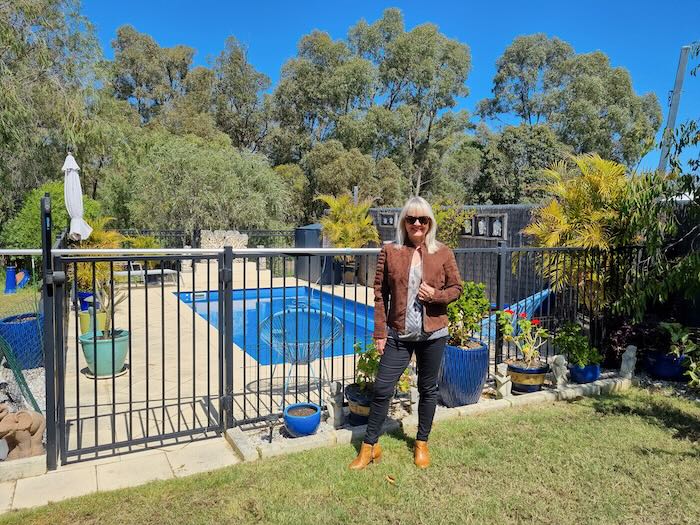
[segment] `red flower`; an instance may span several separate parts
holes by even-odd
[[[511,315],[514,313],[513,310],[509,309],[506,309],[505,311],[504,309],[504,313]]]
[[[519,317],[522,318],[526,318],[527,316],[528,315],[524,312],[523,312],[519,314]]]
[[[533,319],[531,322],[531,324],[537,326],[541,324],[541,321],[538,319]]]

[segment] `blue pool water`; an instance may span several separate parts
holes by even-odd
[[[233,342],[262,365],[280,364],[285,360],[280,352],[273,352],[270,345],[258,337],[258,327],[266,318],[275,313],[287,310],[289,315],[295,315],[298,308],[314,308],[335,316],[343,325],[343,333],[324,348],[324,356],[329,357],[353,354],[355,341],[363,345],[370,342],[374,326],[373,322],[374,308],[348,299],[305,287],[283,287],[240,290],[233,290]],[[180,299],[194,310],[214,327],[218,328],[219,317],[218,292],[194,292],[194,302],[192,293],[180,293]]]

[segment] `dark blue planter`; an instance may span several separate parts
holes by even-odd
[[[296,403],[287,406],[284,411],[284,420],[287,431],[294,437],[300,437],[314,434],[317,430],[320,424],[321,418],[321,410],[318,405],[311,403]],[[299,416],[291,414],[289,412],[299,408],[309,408],[314,410],[314,413],[306,416]]]
[[[549,370],[549,366],[545,365],[537,368],[528,368],[512,364],[508,364],[508,374],[510,375],[512,383],[512,391],[515,393],[528,393],[540,391],[544,382],[545,375]]]
[[[651,376],[657,379],[676,381],[686,381],[684,374],[686,369],[684,365],[685,356],[678,357],[662,352],[653,352],[647,355],[647,369]]]
[[[443,403],[449,407],[461,406],[476,403],[480,398],[488,372],[488,349],[486,345],[478,341],[481,346],[473,349],[469,349],[448,345],[445,348],[438,378],[439,393]]]
[[[571,379],[575,382],[580,384],[589,383],[598,380],[600,376],[600,364],[591,364],[583,367],[573,366],[570,367]]]
[[[353,383],[345,387],[345,396],[348,401],[348,406],[350,411],[348,419],[349,423],[354,426],[362,425],[367,423],[371,404],[373,397],[373,390],[369,388],[363,390],[358,383]]]
[[[5,318],[0,320],[0,336],[6,341],[22,369],[28,369],[40,367],[44,365],[42,340],[43,318],[43,314],[26,313]]]

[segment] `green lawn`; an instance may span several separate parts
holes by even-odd
[[[37,311],[40,298],[40,293],[36,288],[28,287],[19,290],[14,294],[6,295],[2,292],[4,289],[4,277],[0,282],[1,289],[0,290],[0,318],[2,318],[18,314]]]
[[[349,472],[345,467],[355,454],[353,446],[340,446],[239,466],[189,478],[151,484],[138,488],[97,494],[2,518],[2,523],[140,523],[267,523],[312,524],[358,523],[456,523],[577,523],[698,523],[700,519],[700,404],[634,390],[626,395],[505,411],[437,425],[430,440],[435,463],[428,471],[418,471],[412,466],[410,445],[400,435],[384,436],[385,462],[361,472]]]

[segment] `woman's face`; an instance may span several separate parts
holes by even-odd
[[[429,216],[423,208],[411,208],[407,213],[405,217],[404,224],[408,237],[412,244],[419,245],[423,243],[431,225]]]

